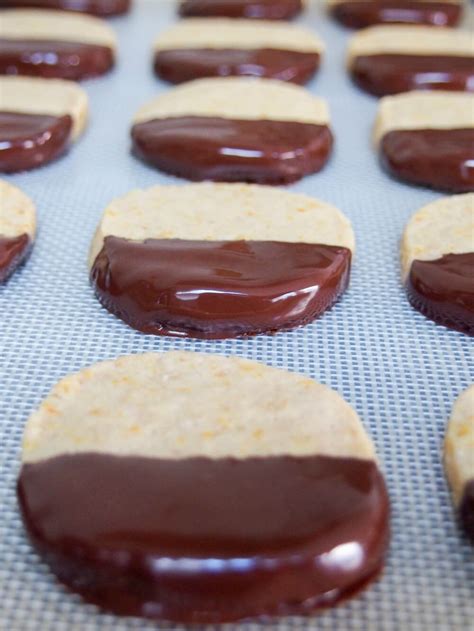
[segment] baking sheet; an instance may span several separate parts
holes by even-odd
[[[358,411],[375,442],[384,469],[392,503],[392,541],[384,577],[356,599],[313,618],[288,618],[265,625],[270,630],[393,631],[466,630],[474,615],[474,553],[457,528],[441,462],[443,434],[454,398],[474,379],[474,356],[471,338],[437,326],[410,308],[399,281],[398,244],[403,226],[414,211],[441,195],[394,182],[380,170],[369,139],[378,100],[355,90],[344,71],[344,50],[350,33],[328,20],[319,1],[299,20],[319,33],[328,46],[322,69],[308,89],[329,100],[336,139],[334,154],[326,170],[289,188],[325,199],[341,208],[352,221],[358,242],[350,289],[334,309],[315,323],[295,331],[250,339],[207,342],[148,336],[135,332],[99,306],[88,284],[86,256],[94,230],[106,203],[132,189],[181,181],[161,174],[135,160],[129,153],[128,129],[133,113],[142,102],[169,87],[154,78],[151,71],[151,44],[156,34],[176,20],[173,3],[163,0],[137,0],[131,15],[110,21],[119,35],[120,55],[116,70],[109,76],[83,84],[90,97],[91,118],[88,132],[65,158],[42,169],[5,178],[31,196],[38,205],[39,234],[31,259],[0,291],[0,625],[1,631],[117,631],[183,628],[102,614],[59,586],[25,540],[14,495],[24,421],[58,379],[89,364],[122,354],[177,349],[239,355],[307,374],[339,391]],[[226,628],[258,631],[260,624],[249,623]]]

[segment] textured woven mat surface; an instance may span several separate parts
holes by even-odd
[[[45,168],[6,178],[32,196],[38,206],[39,234],[31,260],[0,292],[0,630],[5,631],[117,631],[179,628],[104,615],[61,588],[26,542],[14,497],[22,429],[28,416],[59,378],[94,362],[127,353],[181,349],[240,355],[306,374],[338,390],[356,408],[375,441],[386,476],[393,508],[393,536],[385,573],[369,590],[349,603],[310,619],[294,618],[266,624],[266,629],[353,631],[466,630],[474,613],[474,567],[472,551],[457,528],[441,463],[444,428],[454,399],[474,378],[472,339],[435,325],[409,308],[399,280],[398,245],[403,226],[414,211],[440,195],[394,182],[381,172],[371,146],[370,131],[378,101],[354,89],[344,71],[344,50],[350,33],[327,20],[319,3],[300,20],[321,34],[328,48],[321,72],[308,88],[329,100],[336,139],[335,151],[328,168],[289,189],[315,195],[340,207],[352,220],[358,242],[351,287],[339,304],[315,323],[298,331],[240,341],[202,342],[146,336],[132,330],[99,307],[88,284],[86,258],[90,240],[106,203],[129,190],[178,180],[163,176],[135,160],[129,153],[129,122],[138,105],[166,87],[151,75],[151,44],[155,35],[176,19],[172,4],[164,0],[137,0],[135,9],[129,16],[111,21],[119,36],[120,56],[116,70],[108,77],[84,83],[90,97],[91,117],[88,132],[65,158]],[[256,623],[228,626],[248,631],[263,628]]]

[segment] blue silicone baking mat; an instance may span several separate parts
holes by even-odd
[[[357,410],[375,441],[391,495],[393,535],[385,572],[380,580],[358,598],[312,618],[287,618],[264,625],[271,630],[383,631],[466,630],[474,616],[474,554],[457,527],[442,466],[442,441],[453,400],[474,378],[473,339],[429,322],[408,305],[399,278],[398,248],[401,232],[412,212],[441,195],[397,183],[380,171],[371,143],[371,128],[378,101],[353,87],[344,70],[344,53],[350,33],[328,19],[322,2],[315,2],[299,21],[319,33],[326,43],[325,63],[308,88],[329,101],[336,140],[334,155],[324,171],[289,188],[321,198],[341,208],[353,222],[358,244],[350,289],[336,307],[313,324],[288,333],[237,340],[207,342],[148,336],[136,332],[101,308],[89,287],[86,261],[89,244],[104,207],[113,198],[133,189],[180,181],[150,169],[130,156],[129,123],[139,105],[168,86],[154,78],[151,69],[151,46],[155,35],[176,20],[174,3],[167,0],[137,0],[130,15],[110,21],[120,38],[118,66],[109,76],[84,83],[90,98],[90,124],[86,134],[65,158],[39,170],[6,178],[36,200],[40,232],[30,261],[0,291],[0,629],[4,631],[119,631],[181,628],[135,619],[122,619],[99,612],[59,586],[27,542],[18,513],[15,492],[21,438],[25,420],[58,379],[89,364],[123,354],[176,349],[239,355],[307,374],[339,391]],[[258,631],[260,624],[249,623],[226,628]]]

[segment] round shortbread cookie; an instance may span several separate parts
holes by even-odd
[[[76,80],[97,76],[106,73],[114,65],[116,46],[116,37],[113,31],[105,21],[95,17],[59,11],[19,9],[3,10],[0,15],[0,74],[25,75]]]
[[[473,335],[474,327],[474,194],[470,193],[441,199],[427,205],[412,216],[405,229],[401,245],[401,258],[402,274],[411,304],[429,318],[448,327]]]
[[[200,79],[179,86],[145,104],[136,114],[132,130],[133,150],[137,156],[166,172],[195,180],[243,181],[274,184],[289,183],[320,170],[327,160],[332,148],[332,134],[329,127],[329,111],[326,102],[298,86],[267,79],[232,78]]]
[[[12,172],[25,170],[41,166],[60,156],[83,132],[88,119],[88,99],[86,93],[74,82],[59,80],[11,76],[13,77],[0,77],[0,172]]]
[[[375,124],[374,133],[375,140],[379,147],[381,162],[388,172],[400,179],[412,183],[455,192],[466,192],[474,190],[474,95],[444,91],[434,92],[414,91],[391,97],[385,97],[381,100]]]
[[[455,402],[447,429],[444,447],[444,461],[446,473],[453,495],[454,504],[458,510],[463,527],[470,538],[474,541],[474,384],[462,392]]]
[[[456,26],[462,17],[463,0],[327,0],[328,10],[333,17],[346,27],[359,29],[378,24],[424,24],[432,26]]]
[[[124,14],[130,10],[131,0],[2,0],[2,6],[5,8],[28,8],[55,9],[83,13],[87,13],[98,16],[106,17]]]
[[[23,463],[18,482],[18,494],[25,524],[32,541],[60,580],[89,601],[115,612],[183,622],[224,622],[255,616],[307,613],[352,595],[380,572],[388,539],[388,500],[383,479],[375,460],[374,449],[354,410],[335,392],[302,375],[293,374],[244,359],[180,352],[128,356],[97,364],[59,382],[26,424],[23,446]]]
[[[348,47],[348,65],[352,78],[362,89],[379,96],[404,92],[414,89],[437,89],[467,91],[474,91],[474,40],[469,32],[449,28],[435,29],[425,26],[375,26],[363,30],[353,36]]]
[[[10,276],[27,258],[31,250],[34,241],[36,230],[36,213],[35,206],[31,199],[19,189],[3,180],[0,180],[0,283],[5,282]]]
[[[179,12],[181,16],[188,17],[219,17],[276,20],[288,20],[294,18],[301,12],[307,0],[178,0],[179,4]]]
[[[306,83],[314,74],[319,66],[324,47],[320,39],[308,29],[291,25],[265,21],[250,21],[245,19],[205,18],[184,19],[159,36],[154,43],[154,69],[158,76],[173,83],[180,83],[194,79],[206,77],[231,76],[251,76],[275,79],[301,84]]]
[[[332,306],[348,285],[354,238],[350,223],[342,213],[331,205],[309,197],[260,186],[228,184],[197,184],[185,186],[158,186],[142,191],[135,191],[111,203],[105,211],[94,238],[89,259],[91,279],[98,299],[110,311],[138,330],[149,333],[208,338],[221,338],[270,332],[306,324]]]

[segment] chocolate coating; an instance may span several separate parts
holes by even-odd
[[[437,26],[456,26],[460,20],[462,13],[462,5],[444,1],[421,2],[417,0],[359,0],[338,3],[331,8],[331,13],[335,19],[348,28],[359,29],[378,24],[390,23],[411,24],[423,24]]]
[[[355,57],[352,61],[350,71],[353,79],[358,86],[367,92],[377,96],[389,95],[417,89],[465,91],[474,91],[474,58],[457,56],[441,55],[432,56],[409,54],[377,54]]]
[[[319,316],[334,303],[347,287],[349,281],[351,254],[347,247],[266,241],[191,241],[176,239],[149,239],[139,242],[108,236],[92,267],[91,278],[97,297],[106,308],[134,328],[147,333],[215,339],[272,332],[304,324]]]
[[[87,600],[116,613],[183,622],[217,623],[255,616],[308,613],[351,596],[379,574],[388,540],[388,500],[384,482],[375,462],[357,459],[317,456],[292,457],[288,456],[213,459],[197,457],[174,460],[86,453],[60,456],[22,467],[18,483],[18,495],[24,522],[33,543],[59,579]]]
[[[436,189],[457,192],[465,192],[474,191],[474,129],[434,129],[394,130],[384,135],[380,144],[380,156],[382,164],[389,173],[402,180],[412,183],[431,187]]]
[[[155,56],[154,63],[155,74],[165,80],[175,84],[199,78],[210,77],[239,76],[250,76],[276,79],[300,84],[304,84],[312,78],[319,66],[320,56],[316,53],[287,50],[269,49],[179,49],[158,51]]]
[[[469,539],[474,543],[474,479],[469,481],[465,484],[461,502],[459,508],[459,512],[461,523]]]
[[[237,120],[214,117],[187,116],[152,120],[135,124],[132,129],[133,150],[135,155],[165,172],[192,180],[238,181],[265,184],[286,184],[296,181],[306,175],[319,171],[327,161],[332,148],[333,140],[331,132],[327,126],[289,121],[261,120]]]
[[[85,13],[91,14],[104,17],[122,14],[129,11],[131,0],[1,0],[1,4],[2,8],[16,8],[55,9]]]
[[[0,38],[0,74],[9,75],[23,75],[47,78],[59,78],[73,80],[80,80],[104,74],[114,66],[114,55],[112,49],[106,46],[65,41],[25,40],[16,40]]]
[[[302,0],[183,0],[179,9],[180,16],[193,17],[219,17],[244,18],[286,20],[296,17],[302,10]]]
[[[439,259],[430,261],[415,260],[412,264],[407,282],[407,288],[408,298],[413,307],[437,323],[472,336],[474,335],[474,252],[463,254],[448,254]]]
[[[0,235],[0,283],[4,283],[21,264],[25,262],[31,250],[31,241],[27,233],[16,237],[7,237]]]
[[[0,112],[0,172],[8,173],[32,169],[43,165],[57,158],[68,148],[72,125],[72,118],[68,115],[58,117],[54,116],[6,112]]]

